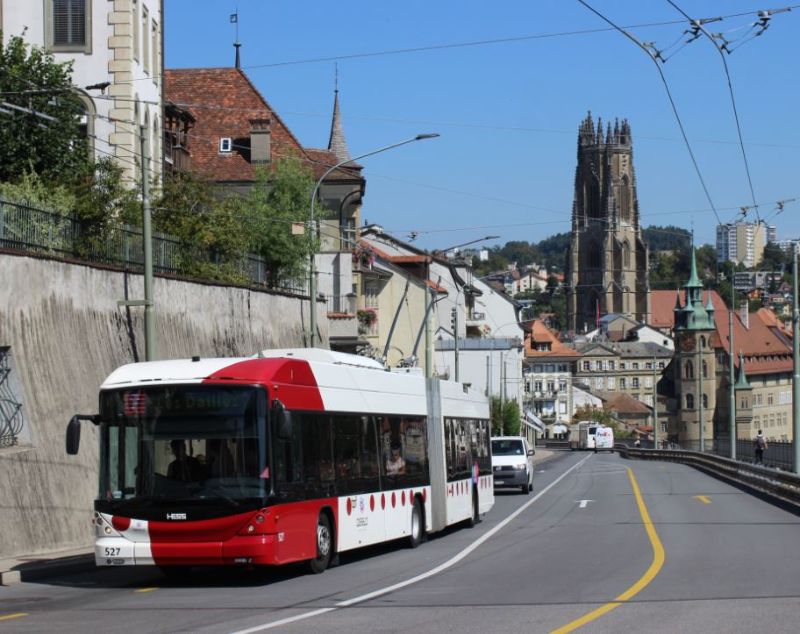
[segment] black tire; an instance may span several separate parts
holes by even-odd
[[[330,564],[334,549],[334,544],[330,521],[326,513],[320,513],[317,523],[316,530],[316,558],[309,560],[309,569],[314,574],[319,574],[325,571]]]
[[[529,484],[529,491],[533,491],[533,478],[531,478],[531,480]]]
[[[526,482],[525,484],[521,486],[521,490],[522,494],[527,495],[528,495],[532,487],[528,478],[527,473],[526,476]]]
[[[418,498],[415,498],[412,507],[410,529],[409,536],[407,540],[408,547],[412,549],[418,547],[423,540],[425,530],[424,525],[424,518],[420,503]]]

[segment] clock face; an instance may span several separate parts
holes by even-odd
[[[689,352],[695,350],[695,342],[694,337],[690,336],[685,336],[682,340],[680,346],[681,346],[681,350]]]

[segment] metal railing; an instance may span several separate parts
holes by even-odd
[[[350,293],[352,294],[340,295],[334,295],[326,297],[327,311],[329,313],[344,315],[349,315],[355,317],[356,313],[356,305],[357,295]]]
[[[66,215],[0,199],[0,248],[25,252],[69,257],[136,270],[143,269],[143,236],[141,227],[119,224],[99,236],[89,235],[83,222],[74,215]],[[175,236],[153,232],[153,265],[155,273],[189,276],[213,281],[216,277],[202,273],[206,265],[225,266],[244,282],[254,286],[296,294],[307,294],[307,283],[284,279],[270,280],[265,258],[254,254],[247,254],[238,261],[228,261],[213,250],[197,248],[183,243]]]
[[[786,471],[739,461],[709,453],[703,453],[678,449],[650,449],[630,447],[622,443],[617,443],[614,448],[624,457],[678,462],[692,466],[733,482],[750,488],[793,505],[800,505],[800,476]]]
[[[24,422],[21,403],[17,402],[12,391],[8,378],[11,372],[10,363],[10,346],[0,346],[0,447],[12,446],[18,444],[18,437],[23,428]]]

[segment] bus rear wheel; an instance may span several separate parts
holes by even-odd
[[[333,552],[333,537],[329,517],[324,513],[320,513],[317,523],[316,530],[316,557],[309,561],[309,569],[314,574],[318,574],[323,572],[329,567]]]
[[[423,539],[424,533],[424,527],[422,509],[418,498],[415,498],[412,508],[411,516],[410,533],[408,539],[408,546],[411,548],[415,548],[419,546]]]

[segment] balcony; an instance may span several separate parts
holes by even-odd
[[[359,326],[356,313],[356,294],[347,294],[349,295],[328,296],[326,300],[327,302],[327,313],[329,325],[329,335],[331,339],[352,339],[356,338],[359,332]]]

